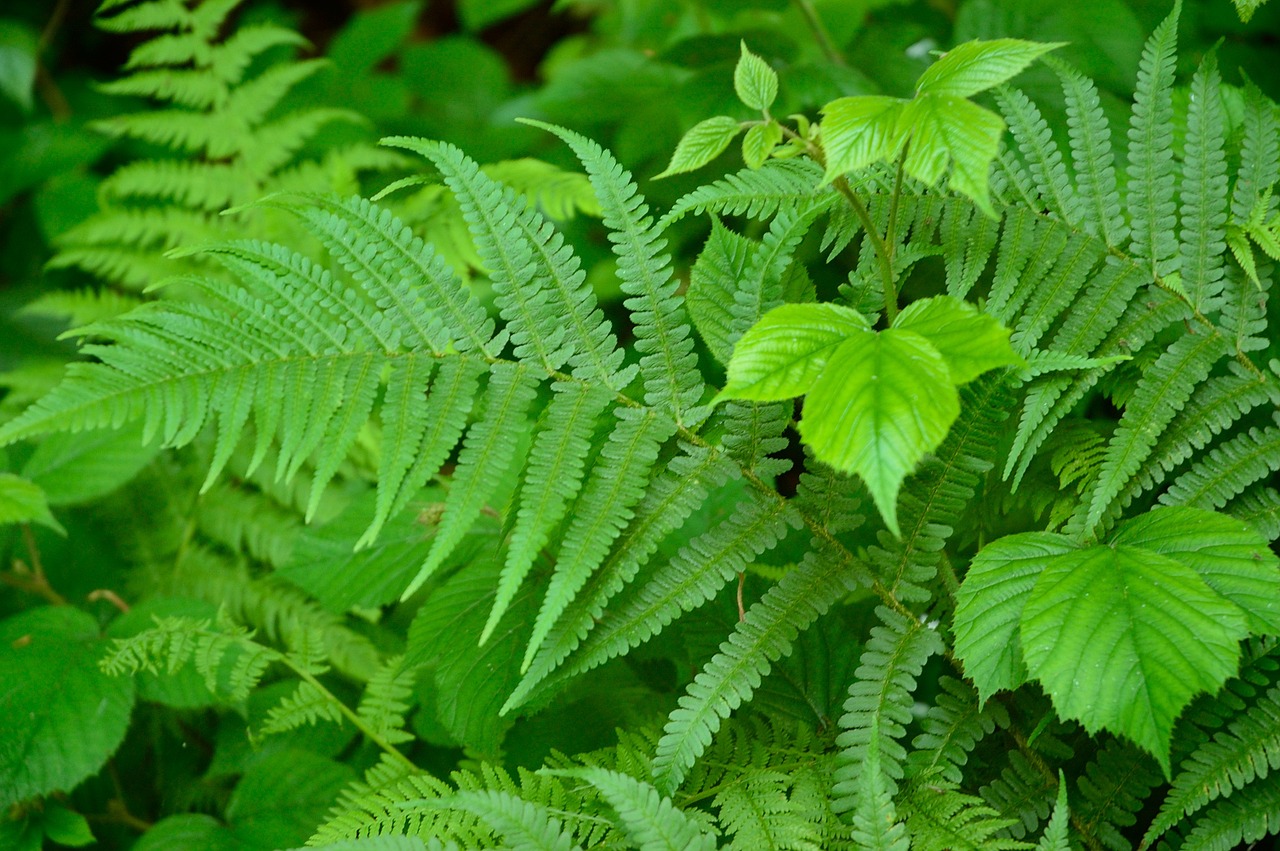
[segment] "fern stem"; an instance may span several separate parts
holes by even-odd
[[[281,654],[281,661],[301,679],[313,687],[337,708],[342,715],[346,718],[368,739],[408,770],[416,773],[421,770],[401,752],[370,727],[352,710],[323,685],[312,673],[294,663],[288,654]]]

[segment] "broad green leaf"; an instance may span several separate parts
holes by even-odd
[[[203,814],[185,813],[166,817],[155,823],[132,847],[131,851],[244,851],[244,847],[237,839],[230,829],[213,817]]]
[[[34,608],[0,623],[0,718],[9,719],[0,753],[0,808],[40,795],[70,790],[100,769],[124,738],[134,701],[133,681],[129,678],[108,676],[97,667],[104,647],[95,618],[70,606]]]
[[[951,296],[939,296],[915,301],[899,313],[893,324],[894,328],[913,331],[929,340],[946,361],[955,385],[963,385],[989,370],[1003,366],[1020,365],[1022,360],[1009,344],[1010,331],[973,305]]]
[[[1245,611],[1251,633],[1280,635],[1280,560],[1270,549],[1265,539],[1246,522],[1220,513],[1183,506],[1162,506],[1124,523],[1112,539],[1112,543],[1139,546],[1173,559],[1194,570],[1213,590]]]
[[[83,432],[53,434],[43,439],[23,468],[23,474],[41,487],[51,505],[84,503],[109,493],[132,478],[160,452],[159,441],[144,445],[141,439],[143,429],[141,423],[121,429],[99,429]]]
[[[895,505],[901,483],[926,453],[938,447],[959,412],[959,397],[944,358],[925,338],[911,331],[891,329],[878,333],[867,332],[853,335],[827,357],[825,367],[808,392],[799,431],[819,460],[841,471],[858,474],[865,482],[893,535],[900,535]]]
[[[14,20],[2,19],[0,23],[0,94],[17,104],[26,113],[33,107],[33,93],[37,64],[38,38],[35,32],[28,27]]]
[[[79,813],[48,801],[43,812],[41,826],[46,837],[59,845],[71,847],[81,847],[94,844],[96,840],[86,818]]]
[[[1043,43],[1007,38],[986,41],[976,40],[961,44],[948,51],[922,74],[917,83],[917,92],[921,94],[938,95],[967,98],[1005,82],[1015,76],[1041,55],[1064,45],[1064,43]]]
[[[828,357],[851,335],[871,334],[869,324],[860,313],[836,304],[786,304],[769,311],[738,340],[729,363],[727,386],[716,396],[715,403],[731,398],[761,401],[776,401],[806,394],[826,365]]]
[[[45,495],[39,486],[26,479],[11,473],[0,473],[0,525],[15,523],[37,523],[53,529],[61,533],[63,529],[50,512]]]
[[[343,789],[356,779],[356,773],[351,767],[304,750],[286,748],[265,754],[262,759],[254,762],[237,784],[226,807],[226,817],[240,843],[251,848],[276,848],[297,846],[303,843],[323,821]]]
[[[751,52],[742,41],[740,57],[734,71],[734,85],[738,98],[751,109],[763,111],[768,109],[776,98],[778,90],[778,78],[776,72],[760,57]]]
[[[743,140],[742,152],[744,162],[750,169],[757,169],[761,167],[782,139],[782,129],[780,125],[773,121],[753,126],[748,130]]]
[[[1023,607],[1041,571],[1051,559],[1076,550],[1078,546],[1065,536],[1048,532],[1033,532],[1006,536],[986,545],[973,559],[963,582],[957,592],[954,618],[955,654],[964,664],[965,672],[974,682],[984,703],[997,691],[1016,689],[1028,679],[1019,636]]]
[[[857,96],[837,99],[822,108],[821,138],[826,160],[825,182],[829,182],[844,173],[861,169],[873,163],[893,160],[898,156],[909,130],[900,119],[907,101],[885,96]]]
[[[695,170],[712,161],[723,152],[741,129],[740,123],[731,117],[723,116],[717,116],[698,122],[682,137],[675,150],[668,166],[663,172],[655,176],[655,179]]]
[[[1104,728],[1127,738],[1151,753],[1170,775],[1170,740],[1174,723],[1191,698],[1202,692],[1214,692],[1238,669],[1239,641],[1248,634],[1243,611],[1209,587],[1195,571],[1178,561],[1141,547],[1114,543],[1056,556],[1045,566],[1023,608],[1021,634],[1023,654],[1029,673],[1043,684],[1060,717],[1078,719],[1091,734]]]
[[[1004,121],[995,113],[962,98],[946,95],[922,95],[906,103],[899,116],[900,133],[911,135],[903,169],[913,177],[931,186],[936,184],[950,163],[952,168],[948,187],[969,197],[990,217],[996,217],[989,200],[989,171],[1005,127]]]

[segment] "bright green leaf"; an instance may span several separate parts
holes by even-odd
[[[760,57],[751,52],[743,41],[741,47],[741,54],[734,73],[734,85],[738,98],[749,108],[763,111],[768,109],[776,98],[778,90],[778,78],[776,72]]]
[[[782,129],[780,125],[773,121],[753,126],[748,130],[743,140],[742,150],[744,163],[750,168],[757,169],[761,167],[782,139]]]
[[[860,313],[836,304],[785,304],[771,310],[738,340],[729,364],[727,385],[716,398],[717,402],[732,398],[760,401],[773,401],[791,398],[806,393],[823,370],[831,353],[852,335],[870,333],[867,321]]]
[[[48,802],[42,815],[42,827],[46,837],[61,845],[71,847],[81,847],[92,844],[96,841],[88,822],[84,816],[63,806]]]
[[[1047,532],[1032,532],[1005,536],[987,545],[975,556],[957,593],[954,618],[955,654],[963,661],[966,673],[974,682],[984,702],[998,691],[1017,688],[1028,679],[1019,636],[1023,607],[1045,565],[1053,558],[1076,550],[1078,546],[1065,536]]]
[[[697,169],[710,162],[722,153],[741,129],[739,122],[731,117],[717,116],[702,121],[692,127],[679,142],[667,168],[654,178],[660,178]]]
[[[909,101],[899,115],[900,133],[911,135],[903,167],[909,175],[929,185],[935,185],[951,162],[950,188],[969,197],[990,217],[996,216],[989,200],[989,171],[1005,127],[1003,120],[995,113],[962,98],[944,95],[924,95]]]
[[[458,10],[463,23],[468,32],[475,32],[537,5],[537,0],[459,0]]]
[[[37,64],[38,38],[35,32],[25,25],[13,20],[0,20],[0,95],[12,100],[25,112],[30,111],[33,105],[33,91]]]
[[[1194,570],[1213,590],[1245,611],[1251,633],[1280,635],[1280,561],[1262,536],[1246,522],[1220,513],[1183,506],[1162,506],[1124,523],[1110,543],[1139,546],[1173,559]]]
[[[40,487],[31,481],[11,473],[0,473],[0,525],[11,523],[37,523],[62,532],[62,528],[49,511],[46,498]]]
[[[966,98],[996,86],[1014,77],[1041,55],[1064,45],[1064,43],[1041,43],[1008,38],[990,40],[977,40],[958,45],[946,53],[923,73],[917,83],[917,93]]]
[[[900,535],[895,505],[901,483],[926,453],[938,447],[959,412],[959,398],[943,356],[923,337],[911,331],[891,329],[878,333],[854,334],[827,357],[825,368],[809,390],[799,431],[819,460],[839,470],[858,474],[865,481],[890,531]]]
[[[132,847],[131,851],[244,851],[244,847],[236,838],[230,829],[211,816],[203,814],[185,813],[166,817],[155,823]]]
[[[99,770],[123,739],[135,700],[132,679],[105,675],[97,666],[103,646],[95,618],[70,606],[34,608],[0,623],[0,717],[10,721],[0,753],[0,808],[53,791],[68,791]]]
[[[42,488],[51,506],[84,503],[109,493],[132,478],[160,452],[158,440],[146,445],[141,441],[143,426],[139,423],[122,429],[99,429],[83,432],[53,434],[43,439],[23,468],[22,473]]]
[[[1035,851],[1069,851],[1070,847],[1069,838],[1069,824],[1070,810],[1068,802],[1066,778],[1063,771],[1059,768],[1058,777],[1058,792],[1053,812],[1045,831],[1036,847]]]
[[[1168,776],[1170,740],[1174,723],[1191,698],[1202,692],[1214,692],[1238,669],[1239,641],[1248,634],[1243,611],[1209,587],[1195,571],[1176,560],[1139,547],[1115,543],[1056,556],[1045,566],[1023,608],[1021,634],[1023,654],[1029,673],[1044,685],[1060,717],[1078,719],[1091,734],[1105,728],[1132,741],[1155,756]]]
[[[986,371],[1003,366],[1021,365],[1022,360],[1009,344],[1010,331],[973,305],[951,296],[939,296],[915,301],[900,312],[893,323],[894,328],[913,331],[928,339],[947,361],[954,384],[961,385],[973,380]]]
[[[287,748],[271,752],[252,764],[237,784],[226,807],[226,817],[236,837],[243,845],[259,848],[276,848],[300,845],[314,832],[316,825],[321,823],[343,789],[356,779],[356,772],[349,766],[300,749]]]
[[[883,96],[858,96],[836,99],[822,108],[821,138],[826,160],[825,183],[844,173],[861,169],[873,163],[893,160],[898,156],[908,129],[900,119],[906,102],[901,99]]]

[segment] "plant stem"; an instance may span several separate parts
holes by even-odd
[[[897,316],[897,289],[892,263],[892,254],[884,239],[875,228],[874,223],[866,207],[853,191],[846,178],[842,176],[834,180],[833,184],[843,197],[847,200],[871,241],[877,257],[883,284],[886,322],[892,323]]]
[[[815,40],[826,57],[832,64],[842,67],[846,67],[847,63],[834,44],[829,32],[819,16],[811,0],[795,0],[795,5],[800,11],[813,34]]]
[[[401,752],[370,727],[352,710],[341,700],[334,695],[310,672],[293,663],[287,654],[281,654],[281,660],[303,680],[316,689],[337,707],[340,713],[350,721],[365,737],[406,768],[414,772],[420,772],[419,768]]]

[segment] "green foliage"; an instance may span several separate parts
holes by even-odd
[[[62,36],[22,8],[0,22],[0,132],[17,143],[0,255],[16,283],[0,335],[0,682],[0,844],[267,851],[280,848],[1023,849],[1228,848],[1280,832],[1280,491],[1280,371],[1270,298],[1280,255],[1276,75],[1225,2],[1048,4],[1040,0],[556,3],[558,18],[529,2],[459,3],[456,23],[413,1],[357,13],[315,52],[276,4],[230,0],[106,0],[96,23],[133,44],[121,76],[87,95],[46,50]],[[31,163],[42,132],[79,151],[64,176]],[[324,42],[333,22],[299,9],[298,27]]]

